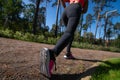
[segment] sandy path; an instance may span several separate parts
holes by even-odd
[[[43,44],[38,43],[28,42],[17,40],[2,38],[0,38],[0,80],[40,80],[40,79],[41,77],[40,73],[39,72],[39,60],[40,60],[39,56],[39,52],[42,47],[46,47],[51,48],[55,46],[51,45]],[[83,75],[83,72],[87,72],[91,69],[92,71],[92,68],[90,68],[93,64],[97,62],[101,62],[102,60],[110,58],[119,57],[120,59],[120,53],[110,52],[102,51],[92,50],[80,49],[76,48],[72,48],[73,55],[76,57],[76,60],[67,60],[63,58],[64,52],[65,54],[65,48],[58,58],[57,59],[57,71],[54,71],[53,69],[53,76],[51,80],[73,80],[80,79],[87,76],[88,75]],[[43,79],[41,79],[41,80],[45,80]]]

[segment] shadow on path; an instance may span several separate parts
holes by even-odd
[[[53,74],[51,79],[49,80],[80,80],[85,77],[90,75],[94,72],[97,67],[97,66],[93,67],[92,67],[85,71],[85,72],[78,74]],[[93,62],[105,62],[101,60],[97,60],[83,59],[79,59],[77,58],[72,60],[79,60]]]
[[[51,79],[49,80],[75,80],[79,78],[80,76],[80,74],[53,74]]]
[[[97,68],[97,66],[93,67],[87,70],[80,75],[78,79],[75,80],[81,80],[81,79],[86,77],[89,76],[94,73],[94,72]]]
[[[94,72],[97,67],[92,67],[94,68],[91,68],[82,73],[78,74],[53,74],[51,79],[49,80],[80,80],[85,77],[90,75]]]
[[[95,62],[103,62],[105,61],[99,60],[97,60],[93,59],[95,60],[87,59],[82,59],[76,58],[72,60],[79,60],[84,61]]]

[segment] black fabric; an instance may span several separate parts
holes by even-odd
[[[62,18],[63,22],[66,27],[66,30],[62,36],[53,49],[51,49],[54,53],[57,57],[63,49],[67,46],[67,51],[70,52],[71,45],[74,38],[74,33],[76,29],[79,22],[79,20],[81,12],[81,7],[78,3],[75,3],[71,4],[67,7],[65,9],[63,13]]]

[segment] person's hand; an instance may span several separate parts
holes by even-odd
[[[64,8],[66,7],[66,5],[64,1],[65,0],[60,0]]]

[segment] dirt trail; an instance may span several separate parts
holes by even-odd
[[[39,52],[41,48],[46,47],[51,48],[55,46],[53,45],[42,44],[38,43],[28,42],[17,40],[2,38],[0,38],[0,80],[40,80],[40,78],[42,77],[39,72],[39,60],[40,60],[39,56]],[[94,63],[99,62],[103,62],[101,61],[105,59],[119,57],[120,59],[120,53],[108,52],[104,51],[90,50],[74,48],[72,48],[72,52],[73,54],[76,58],[76,60],[67,60],[63,58],[64,52],[65,54],[65,48],[62,52],[58,58],[57,56],[57,62],[56,60],[57,66],[57,71],[54,71],[53,69],[53,76],[51,80],[80,80],[85,77],[89,75],[90,69],[92,72],[94,68],[90,68]],[[43,79],[41,79],[41,80],[45,80]]]

